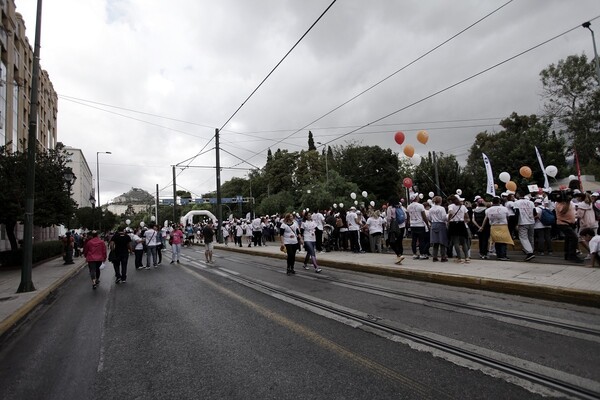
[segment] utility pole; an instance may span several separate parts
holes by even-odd
[[[176,169],[175,165],[172,166],[173,184],[173,219],[172,223],[176,223],[176,209],[177,205],[176,186]]]
[[[159,215],[158,209],[159,201],[159,186],[160,185],[156,184],[156,200],[155,204],[156,208],[155,214],[157,226],[158,224],[160,228]]]
[[[220,165],[220,153],[219,130],[218,127],[215,131],[216,168],[216,191],[217,223],[217,230],[216,235],[218,243],[223,243],[222,228],[222,217],[221,188]]]
[[[30,99],[30,110],[29,119],[27,164],[26,183],[26,197],[25,220],[23,243],[23,261],[21,273],[21,280],[17,293],[35,291],[32,279],[33,230],[34,208],[35,182],[35,172],[37,141],[36,135],[38,128],[37,122],[39,103],[39,95],[38,91],[39,79],[39,71],[41,27],[42,7],[42,0],[37,0],[37,8],[35,38],[32,74],[32,81]]]

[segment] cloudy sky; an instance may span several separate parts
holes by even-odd
[[[332,0],[84,0],[55,0],[43,2],[41,65],[48,72],[59,97],[58,140],[66,145],[82,149],[95,176],[97,151],[111,151],[112,155],[100,155],[101,199],[103,203],[136,186],[153,193],[158,183],[161,198],[172,196],[172,165],[215,166],[214,128],[221,128],[222,182],[249,172],[243,169],[264,166],[267,148],[295,151],[307,148],[307,132],[311,129],[317,142],[340,146],[351,141],[403,151],[394,141],[394,133],[401,129],[420,154],[432,150],[455,155],[463,161],[477,132],[498,130],[498,121],[515,111],[521,114],[542,113],[540,70],[572,54],[593,55],[591,33],[579,25],[600,15],[599,0],[491,0],[485,1],[401,0],[338,0],[244,105],[244,101],[327,8]],[[177,186],[197,196],[216,189],[214,168],[178,169]],[[36,0],[16,0],[17,10],[24,16],[30,43],[34,43]],[[579,28],[452,88],[447,88],[569,30]],[[416,131],[426,129],[431,137],[426,146],[416,142]],[[491,13],[494,13],[416,62],[418,58]],[[342,107],[348,101],[392,74],[394,75]],[[600,19],[592,21],[592,27],[600,36]]]

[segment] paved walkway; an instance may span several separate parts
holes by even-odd
[[[561,264],[559,256],[545,261],[541,258],[529,263],[521,262],[472,259],[470,264],[432,262],[432,260],[414,260],[408,254],[402,265],[395,265],[396,258],[394,254],[356,254],[349,252],[331,252],[317,254],[319,265],[324,268],[337,268],[433,282],[536,297],[600,307],[600,268],[591,268],[587,265]],[[62,284],[86,266],[83,258],[75,258],[75,264],[66,266],[60,257],[34,267],[32,274],[32,280],[36,290],[28,293],[16,293],[21,280],[21,270],[0,270],[0,336],[3,335],[22,319]],[[240,252],[281,259],[283,269],[285,267],[284,254],[280,252],[279,245],[273,244],[266,246],[249,248],[220,245],[215,245],[215,259],[218,265],[219,256],[226,251]],[[297,268],[301,268],[305,253],[299,253]],[[112,267],[104,272],[112,277]]]

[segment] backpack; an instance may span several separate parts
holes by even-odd
[[[545,226],[551,226],[555,224],[556,220],[556,218],[554,212],[546,208],[542,208],[542,211],[539,219],[541,223]]]
[[[395,208],[396,216],[396,222],[400,225],[406,222],[406,214],[402,207],[400,206]]]
[[[596,221],[600,221],[600,205],[597,203],[596,203],[592,205],[592,209],[594,210],[594,213]]]

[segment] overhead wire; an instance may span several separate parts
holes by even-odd
[[[397,74],[433,52],[451,41],[478,24],[509,4],[515,0],[510,0],[460,31],[446,40],[431,49],[404,66],[394,72],[341,104],[328,112],[287,136],[280,141],[275,143],[276,144],[291,137],[305,129],[309,126],[319,121],[334,112],[338,110],[379,85]],[[267,150],[268,148],[255,153],[248,159],[251,159]]]
[[[349,132],[343,134],[336,138],[329,141],[323,144],[327,144],[340,139],[358,131],[369,126],[373,123],[378,122],[409,108],[431,98],[447,91],[476,77],[483,74],[508,62],[540,47],[579,28],[580,24],[567,30],[523,51],[516,54],[483,70],[446,87],[435,92],[403,107],[385,115],[375,120]],[[590,22],[600,17],[600,16],[597,16],[590,20]]]

